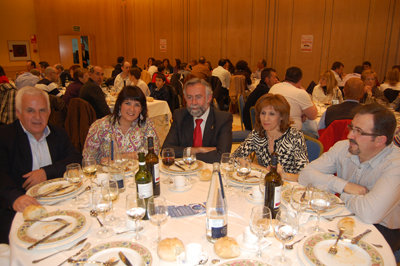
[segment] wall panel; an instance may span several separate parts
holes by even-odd
[[[398,0],[254,0],[247,1],[235,0],[144,0],[79,0],[62,1],[36,0],[32,6],[35,16],[29,17],[31,21],[27,21],[27,32],[36,33],[28,27],[35,24],[39,50],[36,60],[45,60],[52,64],[59,62],[58,36],[76,34],[71,27],[78,25],[81,29],[79,34],[91,37],[92,63],[103,65],[114,65],[117,56],[123,55],[130,60],[134,55],[138,58],[140,67],[147,62],[147,57],[168,58],[173,62],[175,57],[187,62],[204,54],[215,67],[219,58],[228,57],[235,63],[240,59],[246,60],[252,69],[260,58],[265,58],[268,65],[277,69],[281,79],[289,65],[299,65],[304,71],[304,85],[313,80],[317,81],[321,72],[329,68],[334,60],[339,60],[345,63],[345,72],[351,72],[355,66],[365,60],[371,61],[380,78],[394,64],[400,64],[400,21],[397,16],[400,12],[400,4]],[[301,34],[310,34],[314,36],[313,51],[308,54],[300,51]],[[167,52],[160,52],[160,39],[167,39]],[[6,31],[3,42],[16,35]],[[7,67],[23,65],[6,61],[3,65]],[[1,58],[8,59],[3,50]],[[13,4],[17,7],[22,3],[17,1]],[[7,25],[7,21],[2,19],[3,25]]]

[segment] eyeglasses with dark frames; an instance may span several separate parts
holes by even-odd
[[[348,124],[347,126],[349,131],[352,131],[354,135],[363,136],[381,136],[381,134],[373,133],[367,133],[365,132],[361,129],[357,127],[355,127],[351,124]]]

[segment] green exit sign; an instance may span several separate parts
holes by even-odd
[[[73,31],[78,32],[80,32],[80,26],[73,26]]]

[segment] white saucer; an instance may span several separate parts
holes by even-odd
[[[188,191],[192,188],[192,184],[191,182],[187,182],[189,183],[185,186],[179,187],[175,187],[173,183],[171,183],[168,185],[168,189],[173,192],[184,192]]]
[[[256,242],[253,244],[244,243],[243,238],[243,234],[240,234],[236,239],[238,243],[240,248],[242,251],[253,252],[257,252],[258,250],[258,243]],[[271,241],[265,238],[263,238],[263,239],[261,242],[261,248],[263,249],[271,245]]]
[[[251,190],[247,192],[246,193],[246,198],[250,203],[255,204],[263,204],[264,202],[264,198],[260,197],[262,198],[254,198]]]

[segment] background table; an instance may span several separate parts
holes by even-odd
[[[211,260],[219,257],[213,252],[213,244],[207,241],[206,236],[206,215],[195,216],[180,218],[169,218],[166,224],[162,225],[162,238],[171,237],[176,237],[182,240],[185,245],[193,242],[200,243],[209,256],[208,265],[212,265]],[[232,192],[227,194],[229,214],[228,221],[228,235],[236,238],[243,233],[245,227],[249,225],[251,209],[254,205],[247,200],[242,193],[240,187],[234,187]],[[198,181],[197,175],[191,176],[197,181],[189,191],[179,193],[170,191],[167,184],[164,181],[169,178],[167,174],[161,173],[161,195],[167,199],[169,205],[182,205],[192,203],[206,202],[210,182],[206,182]],[[40,258],[65,247],[60,247],[47,252],[38,250],[28,251],[16,245],[15,240],[18,227],[22,224],[23,220],[21,213],[18,213],[14,219],[10,235],[11,259],[12,265],[30,265],[32,260]],[[383,245],[383,248],[376,248],[384,259],[385,265],[396,265],[392,251],[383,237],[373,225],[365,224],[355,217],[356,225],[354,230],[354,234],[359,234],[368,228],[373,231],[363,238],[366,242]],[[147,237],[147,241],[139,241],[139,243],[145,246],[151,251],[153,259],[153,265],[176,265],[176,263],[168,263],[160,260],[157,255],[156,246],[152,242],[157,236],[157,230],[156,226],[147,221],[143,222],[144,228],[140,235]],[[112,241],[128,240],[133,241],[134,237],[134,233],[129,233],[120,235],[116,235],[108,239],[99,239],[95,233],[100,227],[95,219],[90,217],[92,223],[88,235],[88,242],[92,243],[92,247],[101,243]],[[119,198],[114,209],[114,215],[122,218],[127,219],[124,208],[125,204],[125,198],[128,193],[135,193],[134,189],[128,188],[124,193],[120,194]],[[43,261],[36,265],[56,265],[76,252],[77,250],[72,251],[62,252],[49,259]],[[264,249],[264,254],[270,258],[281,253],[281,246],[275,238],[269,237],[272,245]],[[301,247],[301,243],[298,243],[293,250],[286,250],[286,254],[292,259],[294,265],[304,265],[299,259],[297,249]],[[49,211],[59,209],[74,209],[75,207],[71,201],[67,201],[57,206],[50,206],[46,207]],[[329,222],[321,217],[321,226],[326,229],[328,228],[337,230],[337,223],[339,219]],[[240,258],[250,258],[255,259],[255,253],[242,252]],[[315,224],[314,216],[305,226],[307,229]],[[123,227],[119,228],[115,227],[115,231],[122,231],[128,229]],[[295,237],[295,241],[300,238],[305,234],[299,234]],[[83,213],[88,214],[88,210],[78,210]],[[342,213],[348,213],[348,211],[344,208]],[[211,165],[207,165],[208,168],[211,169]],[[227,261],[221,259],[221,262]]]

